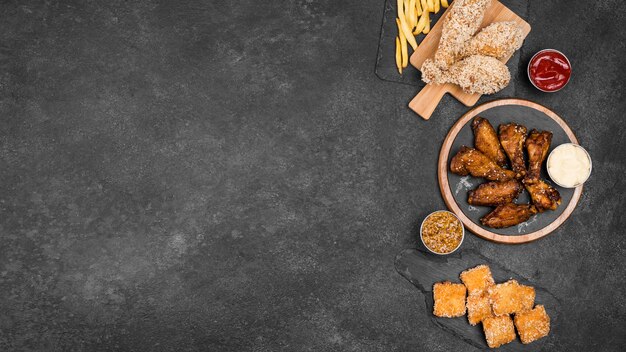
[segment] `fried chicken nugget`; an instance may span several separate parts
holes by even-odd
[[[490,302],[487,294],[472,294],[467,297],[467,305],[468,321],[472,326],[476,325],[481,322],[485,319],[493,316]]]
[[[463,48],[459,55],[460,58],[476,55],[483,55],[493,57],[501,60],[508,57],[521,47],[524,38],[522,30],[515,22],[496,22],[484,28],[468,41]]]
[[[462,284],[452,283],[448,281],[445,282],[435,283],[433,289],[433,296],[434,300],[433,315],[440,317],[447,317],[447,318],[463,316],[466,312],[465,298],[466,296],[466,287]]]
[[[482,264],[470,269],[465,270],[460,274],[460,278],[463,283],[467,288],[469,294],[481,294],[485,292],[494,285],[494,280],[491,272],[489,266]]]
[[[476,93],[481,94],[493,94],[501,90],[507,86],[511,78],[510,73],[506,65],[497,59],[492,57],[480,55],[474,55],[463,59],[455,63],[446,71],[442,70],[436,65],[434,61],[429,59],[425,60],[421,68],[422,76],[422,80],[426,83],[433,83],[437,84],[452,83],[458,85],[466,92],[472,94]]]
[[[485,11],[491,4],[491,0],[456,0],[449,11],[444,21],[440,41],[434,59],[436,66],[440,69],[446,70],[457,61],[459,54],[464,47],[466,42],[474,35],[479,28],[484,16]]]
[[[493,313],[497,316],[504,315],[526,311],[533,308],[535,297],[535,291],[533,287],[529,286],[521,285],[515,280],[509,280],[507,282],[495,285],[489,289],[490,300],[492,304]]]
[[[496,348],[502,345],[512,342],[516,337],[513,321],[507,314],[502,316],[490,317],[483,320],[483,328],[488,346],[491,348]]]
[[[550,319],[543,305],[538,305],[533,309],[525,312],[517,313],[514,318],[514,323],[520,337],[520,339],[523,344],[527,344],[537,340],[548,335],[550,328]]]

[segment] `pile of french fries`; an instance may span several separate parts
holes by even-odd
[[[396,63],[399,73],[402,74],[402,70],[408,66],[408,48],[407,41],[414,51],[418,46],[415,37],[421,33],[426,34],[430,32],[430,13],[438,13],[442,7],[446,9],[449,5],[447,0],[397,0],[397,8],[398,16],[396,19],[398,30],[398,35],[396,38]]]

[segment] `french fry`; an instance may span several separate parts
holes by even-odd
[[[440,0],[434,0],[434,13],[438,13],[440,10]]]
[[[404,14],[404,19],[409,26],[411,25],[411,11],[409,11],[409,1],[411,0],[402,0],[402,11]]]
[[[400,27],[409,43],[415,51],[417,47],[417,43],[412,35],[411,31],[408,27],[403,9],[404,5],[404,1],[402,0],[397,0],[397,5],[400,23]]]
[[[421,4],[421,7],[424,13],[428,11],[428,0],[420,0]]]
[[[428,13],[429,12],[425,11],[420,18],[413,33],[416,35],[422,33],[426,25],[426,21],[428,21]]]
[[[402,56],[402,67],[405,68],[408,66],[408,61],[409,57],[406,43],[405,41],[403,46],[401,46]]]
[[[409,28],[411,29],[415,28],[415,26],[417,23],[417,11],[415,8],[415,0],[410,0],[409,3],[409,12],[411,15],[411,20],[409,24]]]
[[[430,29],[430,23],[429,12],[425,12],[426,19],[425,22],[425,26],[422,32],[422,33],[427,34],[429,33]]]
[[[413,49],[414,50],[418,47],[417,43],[414,36],[412,34],[411,30],[410,30],[408,25],[404,16],[400,17],[399,18],[400,26],[401,30],[404,34],[406,39]],[[399,3],[403,0],[398,0]]]
[[[418,17],[421,16],[423,11],[419,0],[416,0],[415,5],[417,12],[417,14],[416,21]],[[416,23],[417,25],[417,20]]]
[[[401,46],[400,42],[399,37],[396,37],[396,50],[395,55],[396,65],[400,74],[402,74],[401,51]]]
[[[449,6],[448,2],[446,1],[448,0],[441,0],[441,6],[444,8],[448,8]]]
[[[396,19],[397,24],[399,33],[399,38],[401,47],[402,61],[402,67],[404,68],[408,66],[408,55],[407,42],[406,37],[401,29],[401,24],[399,19]]]
[[[406,11],[408,11],[407,21],[410,29],[414,28],[416,23],[416,17],[415,0],[409,0],[409,5]]]
[[[434,12],[434,1],[432,0],[427,0],[428,4],[428,11],[430,12]]]

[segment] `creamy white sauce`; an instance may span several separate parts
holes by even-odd
[[[591,161],[587,153],[583,148],[573,144],[564,144],[554,149],[549,156],[547,166],[550,177],[558,184],[564,187],[574,187],[585,182],[589,175],[591,170]]]

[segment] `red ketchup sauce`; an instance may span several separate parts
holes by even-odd
[[[571,66],[569,60],[560,52],[553,50],[544,50],[537,53],[531,60],[528,67],[528,71],[529,77],[533,84],[539,89],[543,91],[554,92],[564,87],[570,79],[571,73]]]

